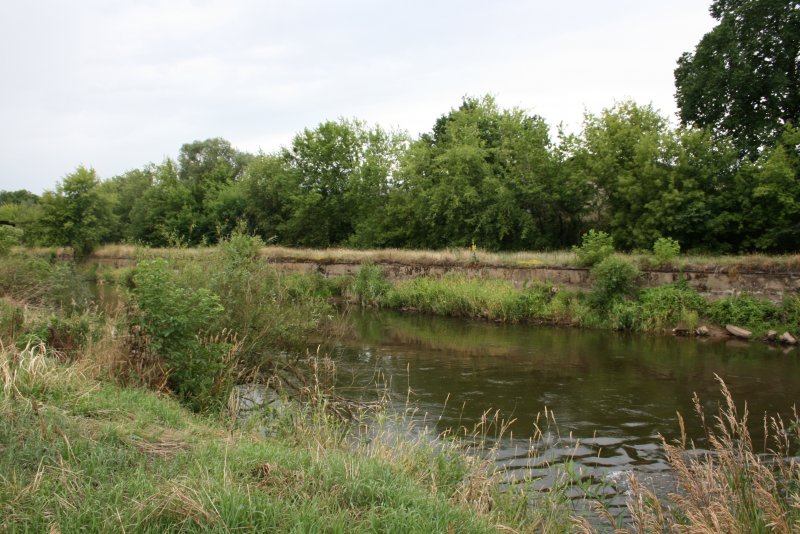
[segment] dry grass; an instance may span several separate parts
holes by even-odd
[[[664,442],[665,453],[676,478],[678,492],[669,495],[668,501],[661,500],[639,483],[635,476],[631,477],[631,496],[628,503],[633,525],[617,532],[679,532],[703,534],[720,533],[740,534],[766,532],[786,534],[800,530],[800,465],[791,450],[800,444],[800,430],[796,425],[787,427],[779,417],[764,418],[764,453],[757,452],[748,429],[748,415],[746,407],[740,414],[725,383],[718,377],[725,402],[713,419],[711,426],[706,428],[709,450],[695,450],[694,444],[688,443],[680,419],[682,439],[674,443]],[[706,417],[699,398],[694,397],[695,410],[705,425]],[[579,526],[585,532],[594,531],[588,523],[581,521]]]
[[[261,251],[261,255],[265,260],[280,261],[308,261],[320,263],[343,263],[358,264],[368,262],[383,264],[400,264],[405,265],[526,268],[557,267],[579,267],[575,253],[568,250],[495,253],[479,249],[474,257],[470,249],[426,250],[388,249],[366,250],[338,248],[315,249],[268,246]],[[743,255],[716,255],[684,254],[675,259],[669,266],[653,267],[652,257],[644,253],[631,253],[622,255],[647,269],[698,271],[757,272],[800,272],[800,254],[786,255],[747,254]],[[215,247],[191,248],[145,248],[128,245],[106,245],[94,251],[93,257],[100,260],[123,259],[135,260],[145,258],[164,257],[177,261],[199,260],[210,257],[214,253]],[[51,249],[27,249],[34,255],[48,255]]]

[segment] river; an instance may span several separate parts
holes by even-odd
[[[506,433],[496,442],[498,466],[505,470],[510,480],[532,480],[541,487],[551,483],[552,463],[572,462],[584,478],[611,495],[619,495],[627,472],[633,470],[660,493],[670,491],[671,478],[661,445],[661,435],[670,441],[679,437],[678,411],[684,416],[687,436],[702,448],[704,433],[700,419],[695,415],[692,398],[696,392],[708,415],[714,415],[722,398],[716,375],[726,382],[740,410],[747,404],[755,443],[763,439],[762,418],[765,413],[791,415],[791,407],[800,396],[800,363],[797,350],[769,346],[763,343],[675,337],[524,325],[510,325],[382,311],[356,310],[349,313],[350,331],[334,346],[325,348],[337,362],[340,385],[371,386],[379,374],[399,404],[408,397],[437,431],[472,429],[488,411],[498,411],[508,423]],[[544,411],[554,415],[555,423],[544,425]],[[531,440],[537,438],[536,448],[536,454],[531,455]]]

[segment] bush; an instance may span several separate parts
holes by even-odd
[[[646,330],[671,328],[682,322],[688,328],[692,327],[691,322],[697,323],[699,315],[705,315],[707,308],[707,304],[704,298],[684,282],[676,283],[642,290],[640,294],[641,314],[641,327]]]
[[[21,335],[17,338],[16,345],[18,349],[22,350],[28,345],[43,343],[66,359],[74,357],[80,349],[84,348],[89,341],[97,341],[99,337],[99,331],[102,320],[100,316],[90,313],[77,313],[66,315],[51,314],[39,317],[24,325]]]
[[[237,231],[220,244],[217,254],[201,267],[195,264],[187,266],[180,276],[186,285],[197,289],[206,288],[219,297],[223,310],[218,321],[239,335],[239,361],[253,372],[271,366],[275,354],[284,350],[301,350],[306,347],[308,338],[318,332],[328,316],[333,315],[333,310],[326,300],[332,291],[329,284],[320,275],[298,273],[288,274],[280,272],[260,258],[259,252],[263,244],[260,239]]]
[[[580,247],[573,247],[573,251],[577,256],[579,264],[585,266],[592,266],[599,263],[614,253],[613,238],[608,234],[602,231],[591,230],[582,236],[582,243]]]
[[[758,299],[746,294],[723,299],[711,304],[709,308],[709,316],[720,325],[731,324],[749,329],[759,334],[780,323],[781,315],[779,308],[769,301]]]
[[[638,268],[626,259],[614,256],[610,256],[594,266],[591,272],[592,286],[590,300],[594,308],[601,309],[609,309],[613,303],[631,295],[635,287],[639,272]]]
[[[666,265],[671,263],[680,253],[680,245],[678,241],[667,237],[663,237],[656,240],[653,247],[653,254],[658,265]]]
[[[225,400],[229,393],[234,362],[229,359],[233,347],[214,331],[223,310],[219,297],[205,288],[193,289],[182,286],[177,277],[168,267],[164,259],[140,262],[133,278],[135,286],[132,292],[132,300],[139,308],[132,318],[133,326],[140,328],[149,342],[149,349],[161,358],[168,372],[168,385],[184,403],[196,411],[205,410]]]
[[[640,307],[636,302],[619,300],[611,305],[608,316],[609,323],[612,329],[617,330],[635,330],[639,328],[640,320]]]
[[[353,291],[362,305],[376,305],[389,289],[390,285],[386,280],[383,272],[381,268],[371,263],[365,263],[360,267],[353,284]]]
[[[8,253],[13,246],[19,245],[23,234],[21,229],[5,224],[0,224],[0,255],[4,255]]]

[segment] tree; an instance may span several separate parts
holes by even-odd
[[[438,119],[431,132],[424,134],[412,144],[402,161],[397,190],[392,193],[389,209],[396,227],[393,233],[393,245],[435,248],[451,246],[469,246],[474,239],[481,247],[490,249],[556,248],[571,238],[566,234],[577,234],[577,223],[585,200],[574,201],[581,189],[572,187],[570,179],[577,176],[561,172],[560,157],[552,145],[546,123],[539,116],[531,116],[518,109],[501,109],[491,96],[479,98],[465,98],[460,106]]]
[[[271,158],[262,159],[251,173],[258,178],[264,188],[265,209],[270,209],[276,233],[282,242],[295,245],[323,247],[343,244],[348,241],[353,245],[364,246],[379,244],[376,235],[371,232],[376,215],[383,206],[397,166],[398,155],[407,142],[405,134],[383,130],[377,126],[371,128],[359,121],[341,119],[322,123],[313,129],[306,129],[294,137],[291,146],[281,152],[278,160]],[[277,214],[284,214],[279,221],[274,219]]]
[[[796,251],[800,240],[800,163],[800,129],[789,126],[774,146],[763,153],[756,165],[749,166],[747,183],[753,188],[745,198],[744,213],[749,237],[746,243],[746,247],[775,252],[787,252]]]
[[[224,211],[230,217],[231,198],[230,191],[222,192],[241,179],[247,166],[253,159],[253,155],[235,150],[227,140],[220,138],[210,139],[184,144],[181,148],[178,160],[177,178],[179,183],[188,189],[191,194],[192,225],[190,235],[185,236],[190,244],[197,244],[205,242],[215,242],[221,237],[218,233],[218,225],[228,226],[227,221],[216,220],[215,216]]]
[[[97,176],[95,170],[81,166],[57,184],[56,192],[46,191],[41,198],[42,209],[42,224],[49,242],[56,245],[71,246],[76,256],[81,257],[88,255],[106,236],[113,219],[110,200],[101,193]]]
[[[603,111],[598,115],[586,114],[582,135],[574,141],[572,164],[583,174],[594,189],[588,221],[594,228],[606,231],[612,235],[615,243],[622,249],[649,248],[655,239],[662,236],[657,228],[643,223],[648,216],[648,206],[669,183],[677,152],[677,141],[666,119],[650,106],[641,106],[631,101],[625,101]]]
[[[788,123],[797,126],[800,118],[800,2],[796,0],[715,0],[710,7],[711,14],[720,23],[702,38],[693,53],[685,53],[680,57],[675,71],[676,97],[681,120],[684,124],[710,128],[717,136],[730,135],[741,154],[755,161],[764,148],[772,146]]]

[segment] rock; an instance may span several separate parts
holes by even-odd
[[[768,341],[773,342],[776,340],[778,333],[774,330],[769,330],[766,334],[765,339]]]
[[[735,337],[743,339],[748,339],[752,336],[752,332],[736,326],[732,325],[726,325],[726,329],[729,333]]]
[[[672,329],[672,331],[673,335],[680,336],[688,336],[690,331],[687,327],[682,325],[679,325]]]
[[[710,335],[710,332],[707,326],[701,326],[697,328],[695,332],[697,336],[701,336],[705,337]]]
[[[789,333],[785,332],[779,337],[779,341],[784,344],[789,345],[796,345],[797,343],[797,339]]]

